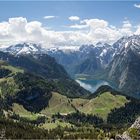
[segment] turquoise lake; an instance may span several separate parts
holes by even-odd
[[[107,81],[101,80],[94,80],[92,79],[88,80],[84,80],[76,79],[76,83],[77,81],[80,85],[81,86],[87,90],[88,90],[93,93],[94,92],[101,86],[104,85],[110,85]]]

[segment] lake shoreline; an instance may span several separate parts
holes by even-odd
[[[100,86],[107,85],[112,87],[112,85],[108,82],[104,80],[89,79],[85,79],[87,78],[83,79],[84,78],[81,79],[77,78],[79,79],[75,79],[76,82],[80,84],[80,86],[89,91],[92,93],[94,93]]]

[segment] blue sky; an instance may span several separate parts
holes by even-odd
[[[79,1],[40,1],[42,2],[36,1],[10,1],[0,1],[0,45],[4,43],[22,42],[28,41],[29,42],[38,42],[43,44],[48,47],[61,46],[67,46],[72,47],[79,46],[83,44],[94,44],[100,41],[112,44],[114,42],[118,39],[124,36],[129,36],[135,34],[140,35],[140,1]]]
[[[110,2],[112,1],[103,1],[105,2],[99,1],[101,2],[93,1],[87,1],[89,2],[84,1],[70,2],[63,1],[59,2],[53,1],[52,3],[51,1],[33,2],[34,1],[29,2],[25,1],[26,2],[0,2],[0,21],[6,20],[11,17],[16,17],[20,16],[25,17],[29,20],[37,20],[42,22],[42,23],[52,27],[57,30],[63,30],[63,26],[71,24],[71,23],[68,19],[69,16],[79,16],[81,20],[82,19],[91,18],[95,18],[107,20],[110,24],[112,24],[116,26],[120,26],[120,25],[125,18],[128,18],[132,23],[136,24],[140,23],[140,16],[139,18],[140,13],[140,9],[135,7],[134,6],[135,3],[139,4],[139,2],[125,1],[124,2],[118,1]],[[51,16],[49,15],[58,16],[58,18],[54,19],[46,20],[42,18],[45,16]]]

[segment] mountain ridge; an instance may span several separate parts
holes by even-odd
[[[47,54],[55,58],[55,59],[59,64],[63,65],[65,69],[70,76],[74,78],[76,74],[86,74],[90,75],[94,77],[94,75],[99,73],[100,77],[104,76],[103,77],[105,80],[110,81],[114,84],[117,89],[127,94],[131,94],[132,96],[134,95],[135,97],[140,96],[139,89],[140,91],[139,87],[140,83],[137,81],[140,81],[139,72],[140,62],[139,64],[140,52],[140,48],[139,50],[140,42],[140,36],[138,35],[134,35],[127,37],[123,37],[118,40],[113,44],[111,45],[104,43],[100,42],[95,45],[83,45],[78,48],[74,49],[62,48],[64,49],[57,48],[47,49],[40,54],[36,52],[35,53],[23,54],[18,53],[17,58],[31,56],[29,57],[34,59],[36,58],[35,62],[40,61],[38,62],[43,61],[45,62],[45,58]],[[41,75],[44,76],[47,74],[45,69],[44,64],[40,66],[41,72],[42,70]],[[67,78],[68,76],[65,71],[60,68],[60,70],[57,69],[61,74]],[[40,72],[36,70],[36,74],[40,74]],[[40,68],[39,66],[36,62],[36,67]],[[23,48],[25,44],[20,44]],[[30,71],[35,71],[35,70],[30,68]],[[30,62],[30,59],[26,60]],[[54,76],[54,78],[56,77],[58,76]],[[10,48],[9,51],[10,53]],[[5,60],[7,59],[6,57]]]
[[[51,57],[46,54],[42,55],[37,55],[37,57],[30,55],[26,55],[14,56],[8,53],[0,52],[0,59],[7,62],[8,63],[13,66],[18,67],[19,67],[25,70],[25,72],[28,72],[40,77],[46,79],[54,84],[59,92],[68,96],[74,97],[77,96],[85,96],[89,94],[91,92],[89,92],[84,89],[77,83],[72,79],[69,76],[63,67],[55,61],[55,59]]]
[[[115,83],[120,90],[127,94],[129,94],[133,96],[139,96],[140,84],[139,79],[140,81],[139,73],[140,69],[140,44],[139,39],[140,41],[140,36],[133,36],[126,38],[125,39],[125,44],[122,37],[122,39],[123,45],[119,52],[115,56],[111,63],[109,65],[107,69],[108,73],[108,77],[107,78]],[[119,47],[119,44],[118,45]]]

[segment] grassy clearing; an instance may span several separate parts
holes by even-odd
[[[79,110],[79,111],[84,113],[89,114],[97,115],[101,117],[105,120],[106,120],[108,113],[110,113],[111,110],[115,108],[119,108],[129,101],[123,96],[119,95],[113,95],[109,92],[106,92],[97,97],[90,100],[86,99],[74,98],[76,99],[71,99],[58,93],[54,92],[52,95],[51,99],[49,101],[49,105],[43,110],[40,113],[47,116],[48,117],[59,112],[61,114],[66,115],[68,114],[76,111],[75,109]],[[37,119],[35,118],[39,115],[35,114],[34,114],[24,109],[23,106],[17,104],[13,104],[13,111],[20,115],[22,117],[27,117],[30,119]],[[56,126],[57,123],[54,124],[52,123],[51,122],[50,127],[54,125]]]
[[[15,83],[15,81],[13,77],[9,77],[7,78],[1,78],[0,81],[0,96],[3,98],[7,93],[7,95],[11,95],[11,96],[16,94],[19,90],[19,86]]]
[[[3,97],[7,94],[8,95],[15,95],[19,90],[18,82],[17,84],[14,79],[14,75],[16,75],[18,73],[22,73],[25,71],[21,69],[16,67],[11,66],[6,63],[2,61],[0,61],[0,69],[3,69],[11,71],[9,72],[11,73],[7,73],[9,74],[5,76],[0,78],[0,97],[5,98]]]
[[[12,108],[13,112],[14,112],[21,117],[26,118],[30,120],[36,120],[38,118],[39,114],[35,114],[31,112],[26,110],[23,106],[16,103],[13,103]]]
[[[79,110],[82,108],[84,108],[82,107],[90,101],[87,99],[75,98],[76,99],[72,99],[72,103],[75,107],[76,108]]]
[[[68,98],[65,96],[61,95],[58,93],[54,93],[53,92],[52,97],[49,102],[49,106],[45,108],[45,109],[40,112],[43,114],[48,115],[52,115],[58,113],[65,114],[65,115],[69,113],[75,112],[75,108],[81,112],[88,114],[98,115],[104,119],[106,119],[108,114],[111,110],[115,108],[119,108],[124,105],[124,104],[129,101],[123,96],[119,95],[113,95],[109,92],[105,92],[99,96],[90,100],[86,99],[77,98],[73,99]]]
[[[13,72],[11,73],[19,73],[17,72],[22,73],[24,72],[24,70],[19,68],[8,65],[2,65],[1,67],[9,70]]]
[[[87,103],[82,106],[84,107],[79,108],[79,111],[83,112],[87,114],[94,114],[99,116],[103,118],[104,119],[106,119],[108,114],[108,112],[109,114],[111,110],[115,108],[120,108],[122,106],[127,102],[129,101],[125,98],[126,97],[120,95],[116,95],[116,96],[111,94],[110,92],[104,92],[106,93],[102,94],[99,96],[93,99],[92,99]]]
[[[46,123],[41,126],[41,128],[48,129],[53,129],[59,126],[64,127],[71,127],[72,125],[72,124],[64,122],[61,122],[58,120],[54,123],[55,122],[51,123]]]
[[[42,114],[35,114],[26,110],[23,106],[16,103],[14,103],[12,107],[13,112],[14,112],[20,116],[20,117],[27,118],[29,120],[35,120]],[[45,123],[39,127],[46,129],[52,129],[58,127],[56,126],[66,127],[67,126],[68,127],[73,126],[69,123],[68,123],[57,120],[54,122],[53,123],[51,118],[48,118],[46,122],[47,123]]]
[[[72,106],[70,102],[71,102],[71,99],[67,98],[67,97],[55,92],[53,92],[52,95],[51,100],[50,98],[48,107],[45,108],[45,109],[41,111],[42,114],[49,115],[49,116],[54,114],[58,113],[58,112],[62,114],[66,114],[70,113],[75,112],[75,110]]]

